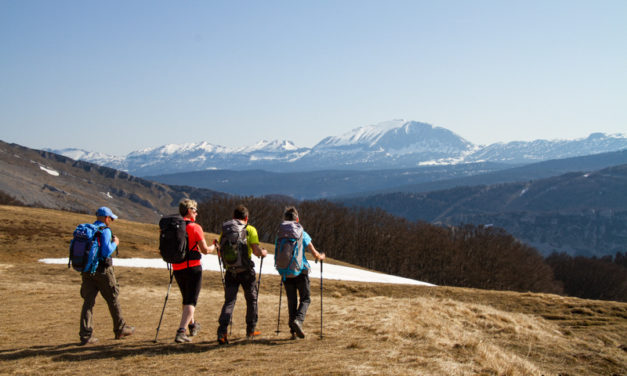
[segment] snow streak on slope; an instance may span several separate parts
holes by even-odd
[[[431,286],[436,286],[428,283],[406,278],[337,265],[325,263],[323,271],[323,278],[327,279],[366,282],[378,283],[401,284]],[[128,267],[160,268],[167,269],[167,264],[161,259],[154,259],[132,258],[127,259],[117,258],[114,261],[115,266]],[[203,270],[216,271],[220,270],[218,259],[216,255],[202,255]],[[270,254],[265,259],[262,274],[279,275],[274,268],[274,255]],[[62,264],[67,265],[68,258],[57,258],[55,259],[42,259],[38,261],[49,264]],[[311,267],[310,278],[315,279],[320,278],[320,266],[310,261]],[[256,270],[259,274],[259,259],[255,258]]]

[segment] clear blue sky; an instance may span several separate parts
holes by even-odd
[[[627,0],[539,0],[325,1],[126,1],[0,0],[0,139],[36,148],[73,147],[119,155],[143,148],[166,144],[204,141],[229,147],[250,145],[262,139],[288,139],[300,146],[312,146],[326,136],[342,134],[356,127],[398,118],[426,122],[450,129],[473,143],[484,144],[501,141],[586,137],[590,132],[627,133]]]

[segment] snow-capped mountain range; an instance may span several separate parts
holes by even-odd
[[[373,125],[362,126],[339,136],[326,137],[312,148],[299,148],[289,140],[261,141],[252,146],[237,148],[230,148],[203,142],[178,145],[172,144],[135,151],[125,156],[113,156],[76,149],[48,150],[70,157],[126,171],[136,176],[145,176],[211,169],[229,169],[233,170],[260,169],[279,172],[336,169],[371,169],[410,168],[424,165],[490,162],[518,165],[553,159],[572,157],[627,149],[627,136],[623,134],[608,135],[596,132],[585,138],[570,140],[539,140],[527,142],[518,141],[481,146],[471,143],[450,130],[415,121],[394,120]]]

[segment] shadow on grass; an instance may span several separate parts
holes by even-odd
[[[0,353],[0,361],[27,359],[33,357],[48,357],[55,361],[81,361],[99,359],[120,359],[131,356],[159,356],[171,354],[194,353],[199,353],[237,346],[249,345],[280,346],[287,345],[296,341],[287,338],[279,339],[262,339],[253,340],[241,339],[232,340],[228,345],[219,345],[216,341],[181,344],[171,343],[156,343],[152,341],[134,342],[106,345],[94,345],[82,346],[77,343],[64,344],[53,346],[35,346],[19,349],[3,349]]]

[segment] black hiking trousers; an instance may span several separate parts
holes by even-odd
[[[239,288],[240,284],[243,288],[247,306],[246,317],[247,334],[253,332],[256,327],[258,317],[257,300],[257,292],[256,275],[255,270],[251,269],[236,274],[231,272],[225,272],[225,302],[222,308],[219,320],[218,336],[228,333],[227,332],[228,326],[231,320]]]
[[[284,282],[285,289],[288,302],[289,320],[289,325],[291,329],[294,320],[304,321],[309,306],[311,302],[310,295],[310,281],[307,274],[301,274],[293,278],[286,278]]]

